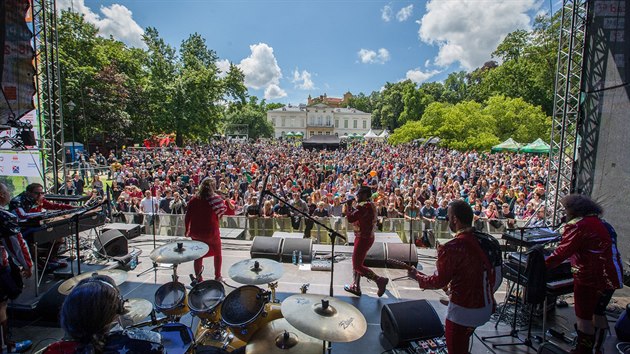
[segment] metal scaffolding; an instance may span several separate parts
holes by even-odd
[[[559,48],[555,84],[554,110],[552,120],[551,145],[549,167],[549,175],[547,186],[548,212],[551,212],[551,224],[557,224],[562,216],[562,208],[560,201],[563,197],[573,192],[575,188],[574,182],[575,162],[579,153],[576,149],[578,142],[578,131],[580,123],[583,64],[585,49],[588,5],[586,0],[563,0],[562,14],[560,28]]]
[[[60,182],[65,176],[65,158],[63,130],[63,120],[61,94],[61,82],[58,49],[56,0],[32,0],[32,10],[35,57],[34,62],[36,70],[37,106],[39,115],[40,147],[42,151],[42,164],[44,172],[44,189],[58,191]]]

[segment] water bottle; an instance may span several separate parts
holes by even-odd
[[[133,255],[130,262],[130,269],[133,270],[137,267],[137,255]]]
[[[303,264],[302,253],[303,252],[299,251],[298,260],[298,264],[301,265]]]
[[[293,250],[292,255],[292,262],[295,266],[297,263],[297,254],[296,250]]]

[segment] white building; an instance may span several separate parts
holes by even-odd
[[[274,128],[274,134],[275,138],[283,137],[290,133],[301,133],[306,138],[316,135],[336,135],[340,137],[347,135],[357,134],[362,136],[371,129],[371,114],[367,113],[351,108],[335,108],[322,103],[318,103],[310,106],[303,105],[297,106],[288,106],[272,110],[267,112],[267,118]]]

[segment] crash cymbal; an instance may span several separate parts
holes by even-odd
[[[246,354],[318,354],[322,352],[322,340],[309,336],[290,325],[285,319],[281,318],[270,322],[256,332],[246,346]]]
[[[357,308],[350,304],[340,300],[326,296],[313,294],[298,294],[289,297],[282,302],[281,309],[284,318],[295,328],[315,338],[332,342],[350,342],[361,338],[365,333],[367,329],[367,323],[365,318]]]
[[[202,257],[208,252],[209,248],[205,243],[199,241],[189,240],[183,240],[166,244],[155,249],[150,254],[150,258],[153,262],[169,264],[179,264],[195,260]]]
[[[231,266],[229,270],[229,277],[236,282],[248,285],[259,285],[273,282],[281,278],[283,274],[283,267],[281,263],[269,259],[259,258],[253,258],[255,259],[244,260],[236,263]]]
[[[139,323],[148,316],[150,315],[153,310],[153,304],[149,301],[145,299],[139,298],[131,298],[124,301],[124,312],[121,316],[121,322],[125,324],[125,326],[133,325]]]
[[[114,281],[117,286],[121,285],[127,278],[127,272],[122,270],[114,269],[104,269],[99,271],[86,272],[69,279],[65,281],[60,285],[58,289],[59,293],[63,295],[67,295],[77,286],[79,282],[90,277],[95,274],[100,275],[105,275],[111,277]]]

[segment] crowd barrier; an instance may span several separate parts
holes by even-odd
[[[289,217],[267,218],[240,216],[223,216],[220,220],[220,227],[223,228],[244,230],[244,239],[250,240],[257,236],[271,236],[276,232],[305,233],[309,226],[302,217],[294,219]],[[447,221],[429,221],[415,220],[411,221],[401,218],[385,218],[380,221],[378,232],[397,233],[403,243],[407,243],[412,235],[415,241],[423,236],[423,230],[432,229],[433,233],[426,233],[433,248],[437,239],[443,240],[452,238],[452,234],[449,229]],[[112,222],[134,223],[145,225],[145,233],[166,236],[183,236],[185,232],[184,215],[164,214],[157,214],[155,219],[151,215],[128,213],[119,213],[112,217]],[[498,236],[508,227],[506,219],[483,219],[475,222],[475,227],[482,231]],[[345,236],[353,232],[353,225],[349,223],[345,217],[318,217],[318,221]],[[310,228],[310,235],[314,242],[329,245],[330,241],[327,230],[314,223]],[[516,220],[516,227],[524,224],[525,220]],[[337,243],[344,245],[345,241],[338,238]]]

